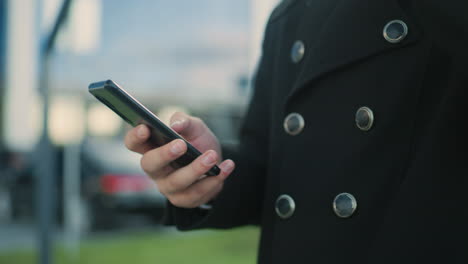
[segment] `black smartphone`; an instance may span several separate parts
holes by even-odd
[[[199,156],[202,154],[199,151],[182,137],[169,127],[164,124],[161,120],[127,92],[110,79],[106,81],[96,82],[89,85],[89,92],[93,95],[131,125],[135,127],[141,124],[147,125],[151,131],[150,141],[156,147],[158,147],[168,143],[176,139],[183,139],[187,145],[187,152],[182,156],[170,164],[177,168],[183,167],[189,164]],[[218,166],[214,166],[205,174],[209,176],[214,176],[219,174],[220,170]]]

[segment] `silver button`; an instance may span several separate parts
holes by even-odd
[[[392,20],[386,24],[383,30],[383,35],[386,40],[391,43],[398,43],[402,41],[408,34],[408,27],[405,22],[404,22],[400,20]]]
[[[305,46],[303,42],[299,40],[293,44],[291,51],[291,60],[295,63],[299,63],[303,58],[305,54]]]
[[[285,130],[288,134],[293,136],[301,133],[305,125],[305,123],[304,119],[300,114],[296,113],[290,113],[284,120],[284,121],[283,125]]]
[[[294,200],[288,195],[284,194],[280,196],[279,196],[276,202],[275,206],[275,210],[277,214],[280,218],[285,219],[289,218],[294,214],[295,208],[295,204]]]
[[[333,202],[333,209],[336,215],[341,218],[348,218],[352,216],[357,208],[357,202],[354,196],[348,193],[341,193],[336,196]]]
[[[355,121],[356,125],[360,130],[364,131],[368,131],[373,127],[374,121],[374,116],[373,112],[370,108],[366,107],[362,107],[357,110],[355,117]]]

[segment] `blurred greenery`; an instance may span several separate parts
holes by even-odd
[[[101,236],[95,236],[82,241],[79,251],[75,255],[65,249],[64,245],[57,245],[54,255],[54,261],[58,264],[100,264],[104,263],[121,264],[154,264],[158,263],[169,264],[199,263],[208,264],[238,264],[255,263],[259,236],[259,228],[248,227],[225,231],[202,231],[180,232],[172,231],[168,232],[155,230],[134,232],[123,234],[112,234]],[[37,263],[36,252],[23,250],[9,253],[0,253],[0,264],[28,264]]]

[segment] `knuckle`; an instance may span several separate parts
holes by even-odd
[[[188,201],[187,200],[185,195],[181,194],[176,194],[178,195],[173,195],[169,198],[168,198],[171,203],[176,206],[181,207],[188,207],[190,206],[190,202]]]
[[[128,132],[125,137],[124,142],[126,148],[130,150],[134,150],[134,146],[133,141],[131,138],[132,137],[130,133],[132,132]]]
[[[180,193],[176,194],[178,195],[173,195],[169,200],[172,204],[178,206],[178,207],[189,208],[194,208],[198,207],[198,200],[194,198],[187,192],[184,192]]]
[[[206,190],[204,186],[202,185],[197,185],[199,186],[194,186],[190,191],[189,193],[191,197],[195,197],[193,198],[198,199],[206,194]]]
[[[219,183],[216,187],[216,190],[214,196],[221,192],[224,186],[223,182]]]
[[[166,166],[165,166],[161,169],[161,173],[164,175],[168,175],[172,173],[173,171],[173,169],[170,164]]]
[[[179,118],[184,116],[184,113],[180,112],[181,111],[177,111],[172,115],[170,120],[173,121]]]
[[[204,122],[201,118],[197,117],[192,117],[192,121],[195,123],[204,124]]]
[[[161,193],[165,196],[167,197],[171,195],[172,193],[169,188],[168,184],[167,183],[167,177],[160,177],[162,178],[158,178],[155,180],[156,184],[157,187],[160,192]]]
[[[210,194],[210,196],[214,196],[220,192],[221,191],[223,187],[223,183],[215,180],[213,187],[208,191]]]
[[[197,198],[193,198],[189,199],[186,199],[185,207],[190,208],[195,208],[199,206],[199,203]]]
[[[157,148],[152,150],[151,150],[144,154],[141,159],[140,161],[140,165],[143,170],[147,173],[149,174],[153,174],[157,172],[161,172],[163,173],[169,170],[169,168],[167,169],[163,167],[167,167],[167,163],[168,163],[172,160],[172,156],[171,158],[168,150],[164,148]]]
[[[149,154],[144,154],[140,160],[140,165],[144,172],[150,175],[154,173],[156,169],[155,168],[154,162],[152,160]]]
[[[198,201],[194,201],[190,202],[187,206],[186,204],[187,208],[191,208],[192,209],[198,207],[199,205]]]
[[[182,202],[179,196],[177,195],[169,195],[171,196],[167,196],[167,197],[171,204],[175,205],[176,206],[180,207],[182,206],[181,202]]]
[[[191,166],[190,164],[192,170],[198,175],[202,175],[206,173],[207,170],[208,172],[209,166],[205,166],[201,161],[202,160],[198,159],[193,162],[192,161]]]
[[[224,182],[225,180],[218,177],[214,177],[214,181],[218,184],[216,185],[220,187],[218,188],[222,188],[224,184]]]
[[[167,193],[164,188],[164,186],[162,182],[162,180],[159,180],[157,179],[153,181],[157,182],[156,183],[156,187],[158,191],[162,194],[167,197],[166,193],[167,195]]]
[[[169,162],[173,160],[174,160],[174,156],[171,151],[172,143],[172,142],[167,144],[162,147],[160,147],[158,152],[159,152],[160,159],[165,162]]]
[[[179,189],[179,185],[174,178],[175,177],[167,177],[164,181],[164,183],[165,189],[167,193],[174,193]]]

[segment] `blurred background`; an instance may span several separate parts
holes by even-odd
[[[165,201],[153,182],[146,177],[139,167],[139,155],[127,151],[123,144],[123,136],[129,127],[116,115],[87,93],[88,83],[109,79],[117,82],[165,121],[176,111],[184,111],[203,119],[224,144],[236,144],[239,130],[252,88],[251,83],[259,56],[264,27],[270,12],[279,0],[178,0],[0,0],[0,263],[150,263],[255,263],[259,231],[254,227],[223,231],[208,230],[182,233],[159,224]]]

